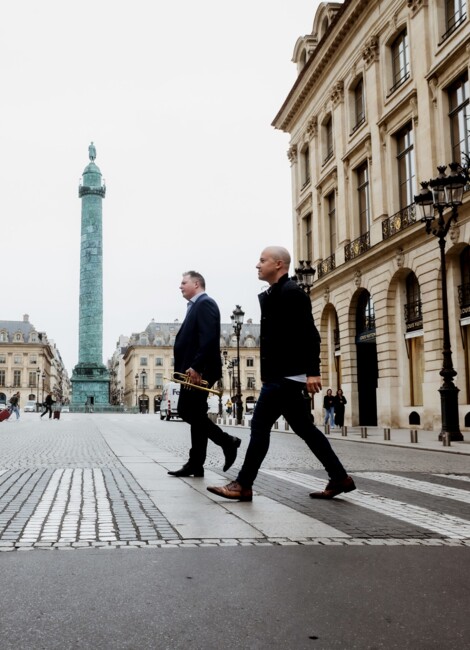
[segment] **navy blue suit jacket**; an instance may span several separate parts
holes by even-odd
[[[204,293],[197,300],[190,309],[175,338],[174,351],[175,372],[185,373],[188,368],[195,369],[211,386],[222,376],[222,366],[220,350],[220,314],[218,306],[214,300]]]

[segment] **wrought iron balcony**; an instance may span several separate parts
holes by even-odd
[[[411,302],[404,305],[404,315],[406,327],[406,332],[422,329],[423,325],[422,314],[422,304],[420,299],[415,301]]]
[[[389,238],[416,223],[416,207],[415,203],[412,203],[382,222],[382,235],[384,240]]]
[[[322,277],[336,268],[335,259],[335,254],[333,254],[318,264],[317,268],[318,278]]]
[[[370,247],[370,235],[369,231],[362,235],[345,246],[345,261],[347,262],[361,255],[367,251]]]

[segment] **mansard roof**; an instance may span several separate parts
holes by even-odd
[[[183,323],[177,320],[173,322],[157,322],[153,319],[142,332],[133,333],[130,338],[129,345],[157,345],[158,340],[161,340],[160,345],[173,345],[175,336]],[[250,318],[246,323],[243,324],[240,336],[240,345],[244,346],[247,339],[253,339],[255,342],[255,347],[259,345],[260,325],[252,323]],[[228,346],[232,336],[235,334],[231,323],[221,323],[221,337]],[[146,338],[148,343],[143,342]]]

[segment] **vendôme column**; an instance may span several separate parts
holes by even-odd
[[[79,360],[72,373],[72,404],[85,406],[91,409],[95,405],[109,404],[109,373],[103,362],[102,350],[103,342],[103,268],[102,201],[107,191],[99,168],[95,163],[96,149],[92,141],[88,149],[90,162],[84,170],[79,188],[79,196],[82,202],[81,209],[80,295],[79,300]]]

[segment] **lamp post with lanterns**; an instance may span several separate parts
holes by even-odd
[[[145,396],[146,384],[146,371],[144,367],[141,372],[141,378],[142,398],[141,411],[143,412],[142,410],[145,404],[145,400],[146,394]]]
[[[315,274],[316,270],[311,267],[311,262],[309,261],[299,260],[299,266],[293,270],[295,270],[295,275],[293,279],[298,283],[299,287],[303,289],[305,293],[309,294],[312,287]]]
[[[46,375],[45,371],[43,371],[41,376],[42,380],[42,403],[44,403],[44,384],[46,376]]]
[[[243,324],[244,313],[240,305],[237,304],[231,315],[232,325],[236,334],[237,344],[237,383],[236,406],[236,422],[240,425],[242,421],[243,407],[242,400],[240,370],[240,335]]]
[[[438,238],[440,253],[442,301],[443,339],[443,363],[440,374],[444,381],[439,389],[441,399],[441,431],[439,435],[439,440],[444,440],[447,435],[451,441],[463,441],[463,436],[459,427],[458,398],[459,389],[454,385],[454,378],[457,373],[453,367],[449,327],[446,260],[445,254],[446,238],[452,222],[456,222],[458,217],[458,208],[462,203],[464,187],[469,178],[468,169],[463,169],[459,163],[450,163],[450,175],[445,174],[446,166],[438,166],[439,173],[437,177],[421,184],[422,189],[415,199],[416,205],[420,208],[423,222],[427,234],[432,234]],[[446,218],[443,213],[450,208]]]
[[[41,372],[39,368],[37,368],[36,373],[36,389],[37,393],[36,398],[36,404],[37,412],[39,412],[39,392],[40,380],[40,376]]]
[[[135,375],[135,405],[137,408],[138,404],[138,384],[139,376],[137,372]]]

